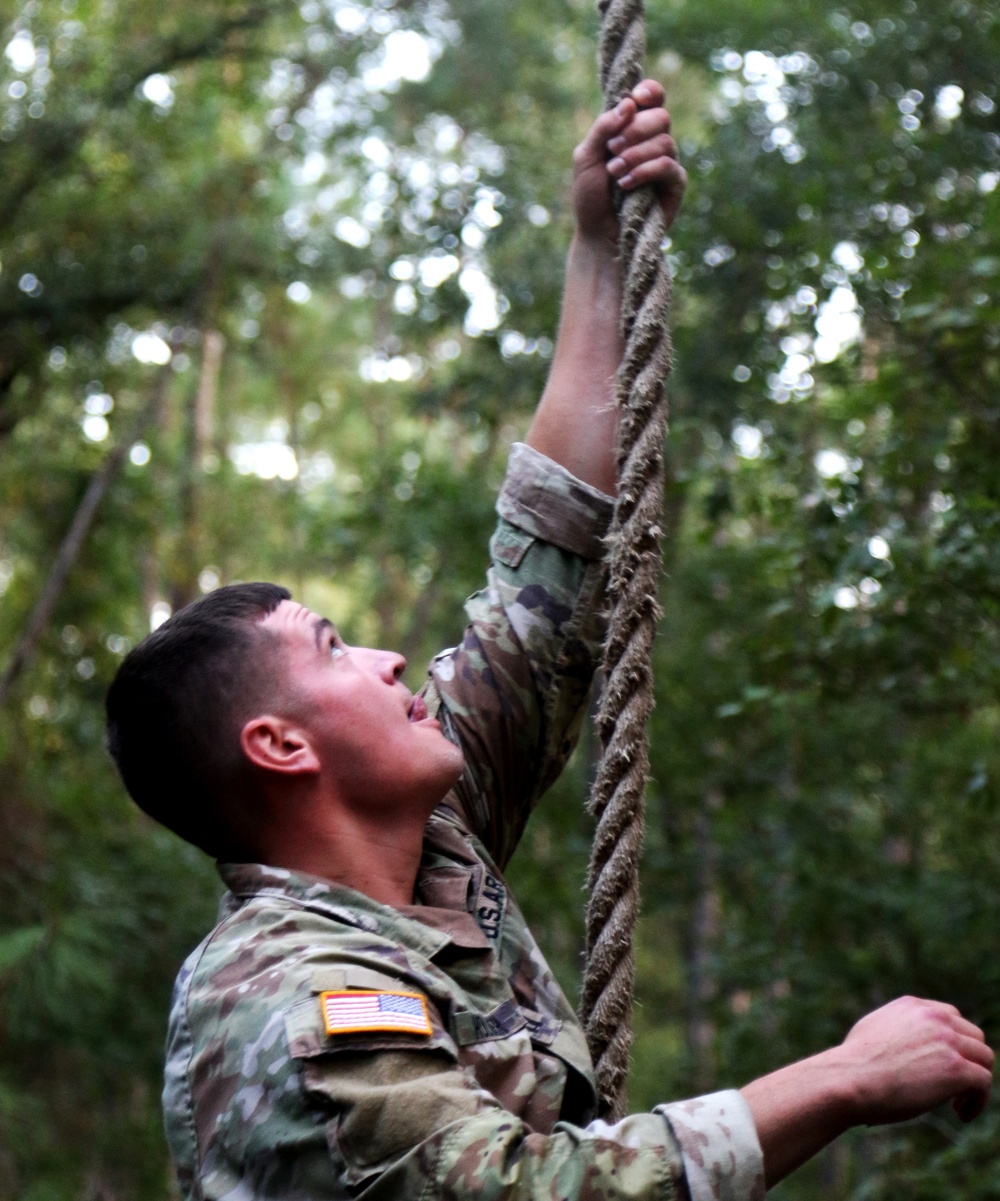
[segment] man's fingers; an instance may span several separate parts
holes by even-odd
[[[990,1088],[971,1088],[964,1091],[953,1099],[952,1106],[961,1121],[968,1123],[975,1119],[985,1108],[989,1098]]]
[[[964,1057],[971,1062],[991,1071],[994,1067],[995,1055],[992,1049],[983,1041],[963,1034],[958,1034],[956,1041],[957,1048]]]
[[[664,156],[642,163],[616,180],[621,188],[629,190],[650,184],[654,185],[662,195],[674,194],[679,198],[687,183],[687,173],[675,160]]]
[[[645,79],[634,88],[631,94],[640,107],[652,107],[662,105],[665,98],[665,91],[663,87],[658,81],[651,79]]]
[[[594,162],[604,162],[607,156],[609,140],[623,132],[629,122],[637,112],[635,103],[630,97],[622,100],[616,107],[601,114],[575,149],[573,157],[574,163],[578,168]]]
[[[670,115],[662,106],[657,108],[637,111],[632,118],[623,124],[619,132],[609,138],[608,147],[612,154],[621,152],[625,147],[634,145],[662,134],[669,134],[672,126]]]
[[[608,171],[613,177],[617,178],[638,167],[643,163],[666,157],[676,160],[678,156],[675,142],[668,134],[662,134],[623,151],[608,163]]]
[[[985,1034],[978,1026],[964,1018],[956,1010],[955,1015],[951,1020],[954,1029],[960,1034],[979,1041],[985,1043]]]
[[[992,1083],[992,1073],[984,1067],[970,1065],[968,1083],[952,1099],[953,1107],[963,1121],[970,1121],[982,1111],[989,1099]]]

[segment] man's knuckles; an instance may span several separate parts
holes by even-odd
[[[661,134],[643,141],[631,147],[623,149],[617,157],[623,159],[628,166],[636,166],[642,163],[656,158],[665,157],[676,159],[677,155],[677,148],[673,138],[666,134]]]

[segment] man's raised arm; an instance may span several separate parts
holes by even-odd
[[[567,262],[562,318],[551,372],[526,442],[565,467],[576,477],[610,495],[616,491],[615,438],[617,423],[613,383],[622,353],[619,325],[621,272],[617,249],[618,225],[613,202],[613,187],[630,190],[648,183],[658,189],[668,226],[678,211],[686,181],[670,131],[670,116],[663,107],[664,93],[660,84],[646,79],[614,109],[600,116],[574,154],[573,199],[576,227]]]

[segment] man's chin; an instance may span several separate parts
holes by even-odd
[[[443,770],[442,774],[447,778],[446,792],[452,788],[461,777],[465,767],[463,751],[441,735],[447,748],[444,753],[447,757],[448,771]]]
[[[465,766],[464,755],[460,748],[449,742],[449,745],[453,753],[454,765],[454,777],[450,786],[453,786],[460,778],[463,773]]]
[[[423,787],[419,790],[430,800],[432,796],[434,805],[441,802],[462,776],[465,764],[463,752],[441,732],[434,731],[439,734],[433,743],[424,743],[420,752],[426,791]]]

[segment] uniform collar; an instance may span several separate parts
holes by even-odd
[[[397,909],[383,904],[354,889],[308,873],[256,863],[218,863],[218,870],[230,893],[222,901],[223,915],[256,896],[270,896],[284,899],[346,925],[398,941],[430,959],[448,947],[469,951],[484,951],[492,948],[469,911],[469,890],[476,867],[475,858],[456,827],[450,811],[439,809],[428,822],[417,892],[434,899],[431,905],[417,903]]]

